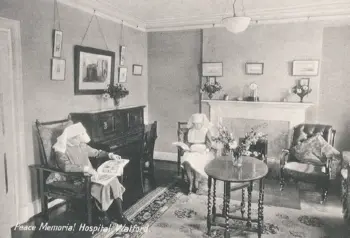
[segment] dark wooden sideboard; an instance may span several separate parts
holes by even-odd
[[[71,118],[74,122],[81,122],[87,130],[88,133],[91,139],[90,145],[95,148],[118,154],[130,160],[129,164],[124,169],[123,183],[126,189],[123,199],[124,201],[124,208],[127,208],[134,204],[137,200],[143,196],[143,176],[142,172],[143,158],[142,158],[144,142],[144,106],[133,106],[114,109],[90,111],[84,112],[75,112],[70,114]]]

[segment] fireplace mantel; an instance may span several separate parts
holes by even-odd
[[[203,103],[208,103],[210,107],[210,119],[212,123],[217,124],[221,122],[222,118],[240,118],[251,119],[270,120],[289,121],[289,127],[291,128],[298,124],[306,122],[305,121],[306,110],[315,104],[310,103],[290,102],[260,102],[238,101],[212,100],[202,100]]]

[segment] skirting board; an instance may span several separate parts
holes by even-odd
[[[177,153],[169,152],[165,152],[155,151],[154,154],[154,159],[157,160],[163,160],[168,161],[177,162]]]
[[[40,199],[38,199],[30,203],[25,207],[22,208],[20,212],[20,217],[18,221],[17,222],[18,224],[22,224],[28,221],[29,220],[33,217],[41,212],[41,203]],[[61,199],[56,199],[50,202],[49,201],[48,208],[50,209],[52,207],[65,202],[65,200]]]

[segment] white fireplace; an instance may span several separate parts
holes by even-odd
[[[228,122],[237,127],[244,127],[244,124],[254,120],[256,125],[260,121],[268,122],[271,128],[269,128],[269,144],[269,151],[272,152],[273,156],[277,156],[277,152],[281,151],[281,147],[287,146],[290,142],[290,134],[293,127],[301,123],[305,123],[307,109],[314,105],[312,103],[278,102],[258,102],[236,101],[212,100],[202,100],[202,103],[206,103],[209,104],[209,113],[210,121],[215,125],[224,124]],[[240,134],[242,135],[242,130]]]

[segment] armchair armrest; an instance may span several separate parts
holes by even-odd
[[[284,166],[288,161],[290,150],[288,149],[282,149],[282,153],[280,159],[280,167],[284,167]]]
[[[91,175],[83,172],[65,172],[61,170],[47,167],[48,166],[42,165],[37,165],[33,164],[35,165],[29,165],[30,168],[43,171],[58,173],[68,176],[76,176],[87,177],[91,177]]]

